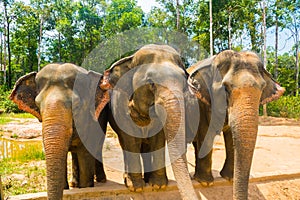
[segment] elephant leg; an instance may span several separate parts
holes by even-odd
[[[105,183],[107,179],[106,180],[106,176],[103,165],[103,162],[96,159],[95,162],[95,167],[96,181],[98,182]]]
[[[152,158],[150,148],[150,144],[148,142],[144,142],[147,140],[145,138],[142,143],[141,150],[141,154],[143,162],[144,174],[144,179],[145,183],[148,183],[151,175],[152,169]]]
[[[142,139],[138,138],[136,138],[126,135],[126,144],[125,144],[123,149],[125,165],[125,169],[124,180],[125,184],[129,189],[131,191],[136,192],[140,192],[142,191],[145,184],[145,183],[142,177],[142,170],[141,163],[140,154]]]
[[[108,115],[108,106],[106,106],[101,113],[99,118],[98,120],[101,128],[104,134],[101,133],[100,138],[101,136],[101,142],[100,140],[101,147],[100,145],[101,150],[100,153],[101,153],[99,158],[95,160],[95,169],[96,181],[99,182],[103,183],[107,181],[106,176],[103,165],[103,161],[102,154],[103,146],[105,138],[105,134],[107,129]]]
[[[119,142],[121,146],[123,152],[124,162],[125,171],[124,176],[124,182],[126,186],[131,191],[141,192],[142,191],[145,184],[145,183],[142,177],[142,173],[141,160],[140,158],[141,154],[141,150],[142,138],[133,137],[133,136],[127,134],[122,130],[119,127],[114,119],[112,112],[108,112],[108,120],[110,124],[113,129],[118,135]]]
[[[234,155],[233,142],[232,133],[230,127],[226,126],[223,130],[224,139],[226,152],[226,159],[223,167],[220,173],[220,175],[224,178],[229,181],[231,181],[233,180],[234,162]]]
[[[199,152],[201,148],[201,144],[203,140],[200,139],[200,142],[198,138],[198,141],[194,142],[193,143],[193,144],[195,148],[195,156],[196,164],[194,178],[197,181],[202,185],[206,187],[209,186],[213,185],[214,177],[213,179],[212,172],[212,150],[204,157],[203,158],[199,158]]]
[[[92,187],[94,186],[94,182],[95,164],[95,158],[90,154],[86,148],[82,145],[82,146],[78,151],[77,156],[78,154],[79,172],[79,187],[82,188],[88,187]]]
[[[79,168],[78,157],[76,153],[72,152],[71,154],[72,158],[72,180],[70,185],[73,187],[79,187]]]
[[[64,189],[69,189],[68,177],[67,166],[65,168],[65,184]]]
[[[149,184],[156,190],[161,189],[165,189],[168,183],[167,174],[166,176],[165,157],[165,141],[164,132],[161,130],[159,133],[153,136],[148,139],[150,147],[149,148],[149,155],[151,155],[152,159],[151,166],[152,170],[149,179]]]

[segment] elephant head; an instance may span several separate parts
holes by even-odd
[[[278,99],[283,94],[285,90],[278,85],[272,78],[270,74],[264,69],[263,64],[258,56],[252,52],[235,52],[231,50],[226,50],[213,57],[195,64],[191,69],[188,81],[190,88],[199,99],[206,104],[211,107],[212,113],[211,120],[214,120],[214,125],[218,125],[213,129],[219,132],[222,130],[227,113],[228,119],[228,123],[233,134],[234,158],[234,169],[233,192],[234,199],[247,199],[248,193],[248,183],[253,154],[256,141],[258,126],[259,105]]]
[[[127,95],[126,102],[119,107],[125,106],[127,110],[124,115],[129,114],[132,120],[137,126],[144,127],[148,125],[151,121],[151,113],[159,117],[163,123],[163,128],[167,142],[171,162],[174,174],[177,181],[178,187],[183,199],[197,199],[188,171],[185,154],[186,150],[185,131],[185,116],[184,93],[187,89],[187,73],[185,72],[183,63],[177,51],[171,47],[166,45],[146,45],[140,49],[133,55],[122,59],[113,64],[104,74],[103,81],[100,86],[104,91],[111,88],[115,91],[125,95],[119,95],[120,99]],[[115,102],[119,103],[122,101],[113,100],[117,96],[112,96],[112,103]],[[127,124],[119,124],[121,129],[126,128]],[[120,109],[113,105],[113,109]],[[118,117],[122,117],[120,114]]]
[[[14,88],[9,98],[17,104],[19,108],[34,115],[42,124],[43,142],[45,151],[47,172],[47,181],[48,199],[62,199],[63,191],[66,181],[66,160],[69,147],[74,129],[74,119],[81,116],[76,116],[78,111],[84,109],[90,109],[89,102],[96,102],[91,112],[95,113],[95,117],[91,115],[91,119],[98,118],[100,111],[107,102],[104,93],[97,87],[102,75],[76,66],[72,64],[67,63],[65,64],[49,64],[43,68],[39,73],[33,72],[20,78],[16,83]],[[76,82],[83,87],[74,87],[75,82]],[[90,100],[92,95],[95,95],[95,101]]]

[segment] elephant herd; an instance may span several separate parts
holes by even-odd
[[[173,48],[167,45],[157,45],[151,44],[142,47],[132,55],[119,60],[102,74],[84,69],[69,63],[63,64],[47,64],[39,73],[34,72],[19,78],[9,98],[21,109],[34,115],[42,124],[43,142],[45,151],[47,172],[47,191],[48,199],[55,200],[62,199],[63,189],[69,188],[67,177],[67,154],[69,150],[72,154],[72,171],[73,175],[71,183],[73,187],[90,187],[94,185],[94,176],[98,182],[105,182],[106,178],[102,162],[102,151],[107,121],[117,134],[123,153],[125,170],[124,181],[130,191],[141,192],[146,182],[156,190],[163,189],[167,186],[166,162],[165,147],[167,147],[172,168],[182,199],[197,199],[201,197],[194,190],[187,166],[186,155],[186,144],[193,142],[196,164],[194,178],[204,186],[211,186],[214,180],[211,169],[212,161],[212,146],[214,136],[223,131],[226,150],[226,160],[220,173],[223,178],[233,182],[233,199],[247,199],[249,175],[257,134],[259,105],[278,99],[285,92],[264,68],[260,59],[255,53],[226,50],[217,55],[197,63],[186,69],[179,53]]]

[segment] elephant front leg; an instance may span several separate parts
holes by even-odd
[[[232,134],[231,130],[229,126],[225,126],[223,130],[223,134],[224,138],[226,153],[226,159],[223,167],[220,173],[221,176],[225,179],[231,182],[233,180],[234,162],[234,156],[233,141]]]
[[[88,187],[92,187],[94,186],[94,182],[95,164],[95,159],[88,151],[84,146],[83,144],[79,150],[78,148],[77,156],[78,154],[79,173],[79,187],[82,188]]]
[[[165,132],[161,131],[159,133],[149,138],[148,137],[147,144],[144,145],[149,147],[148,148],[143,150],[147,156],[148,157],[149,157],[147,164],[144,159],[144,168],[145,172],[147,172],[148,176],[148,184],[152,186],[154,190],[165,189],[168,183],[167,174],[166,176],[165,157],[165,142],[164,133]],[[148,166],[147,169],[145,166]],[[146,171],[146,169],[150,170]],[[144,176],[145,178],[145,173]]]
[[[199,143],[197,142],[193,142],[193,143],[195,150],[195,156],[196,164],[194,178],[197,181],[203,186],[205,186],[205,187],[213,185],[214,177],[213,179],[212,173],[212,169],[211,171],[212,165],[212,150],[204,157],[203,158],[199,158],[199,152],[201,147]]]
[[[101,183],[105,183],[107,179],[106,180],[106,176],[103,165],[103,155],[102,150],[103,152],[103,147],[105,136],[106,135],[101,134],[100,143],[100,152],[96,159],[95,160],[95,169],[96,181]],[[102,130],[106,131],[106,123],[103,125],[100,123]]]
[[[72,180],[70,184],[71,187],[79,187],[79,168],[78,157],[76,153],[72,152],[71,154],[72,158]]]
[[[95,162],[95,169],[96,181],[98,182],[105,183],[107,179],[106,180],[106,176],[103,165],[103,162],[96,159]]]
[[[130,191],[135,192],[142,192],[145,185],[145,183],[142,177],[142,171],[140,155],[141,143],[141,139],[133,139],[132,141],[132,137],[128,137],[125,144],[123,149],[125,169],[124,180],[125,185],[129,188]]]
[[[126,157],[125,165],[127,166],[125,170],[124,178],[124,182],[126,186],[130,191],[135,192],[142,192],[145,185],[145,183],[142,177],[142,170],[141,166],[140,153],[127,152],[126,150],[125,154],[126,154],[125,158]]]

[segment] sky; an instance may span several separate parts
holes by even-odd
[[[138,6],[142,6],[141,7],[145,13],[148,13],[151,9],[152,6],[159,6],[159,4],[154,0],[137,0],[138,4],[137,2]]]

